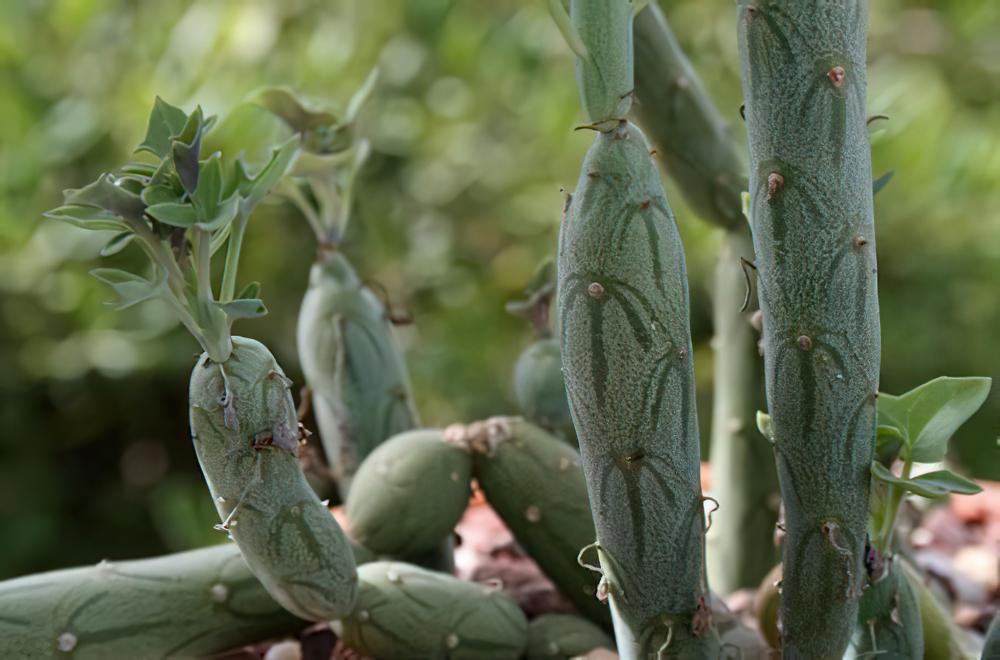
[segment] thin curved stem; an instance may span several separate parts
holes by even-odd
[[[231,302],[235,295],[236,279],[242,244],[249,218],[241,211],[231,226],[220,292],[220,302],[225,303]]]
[[[903,489],[895,485],[890,484],[882,526],[882,537],[880,541],[880,551],[884,554],[889,552],[893,537],[895,528],[895,523],[902,500],[905,494]],[[913,462],[911,458],[907,457],[900,477],[905,480],[910,478]]]

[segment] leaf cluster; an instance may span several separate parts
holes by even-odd
[[[91,273],[118,293],[117,308],[123,308],[154,298],[166,298],[184,324],[216,360],[228,357],[229,329],[235,319],[256,317],[267,313],[256,285],[250,285],[236,297],[234,290],[240,245],[249,215],[283,177],[300,151],[298,135],[272,147],[271,157],[258,171],[251,171],[241,154],[234,158],[219,151],[203,156],[202,144],[215,122],[215,117],[205,117],[200,106],[189,114],[157,97],[150,115],[145,137],[135,151],[135,158],[84,187],[65,191],[63,204],[45,214],[89,230],[111,230],[116,232],[102,251],[102,256],[111,256],[133,243],[139,244],[150,260],[151,275],[100,267]],[[220,296],[212,290],[211,258],[224,247],[228,249]]]

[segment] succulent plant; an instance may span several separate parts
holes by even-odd
[[[707,536],[707,568],[710,583],[718,593],[727,594],[740,588],[754,587],[778,559],[771,539],[778,509],[778,484],[771,447],[754,431],[754,415],[763,403],[763,369],[757,349],[757,334],[751,322],[756,306],[743,271],[755,256],[748,225],[742,213],[742,195],[747,185],[743,154],[677,40],[657,2],[651,2],[637,14],[634,22],[636,103],[633,112],[649,136],[668,175],[699,217],[723,230],[712,289],[714,334],[711,345],[714,350],[711,435],[712,495],[719,503]]]
[[[526,660],[568,660],[582,656],[598,648],[614,650],[614,642],[603,630],[592,622],[574,615],[564,614],[543,614],[530,621],[527,630],[527,647],[524,656]]]
[[[365,457],[386,439],[419,426],[404,358],[394,335],[389,310],[360,277],[340,248],[352,216],[356,180],[371,151],[368,141],[359,135],[357,120],[377,81],[377,71],[373,71],[349,102],[342,116],[312,106],[286,88],[265,89],[252,101],[268,109],[302,139],[303,155],[277,190],[297,208],[315,235],[318,250],[300,310],[297,326],[297,347],[302,368],[311,393],[312,406],[326,457],[338,481],[341,498],[346,498],[354,474]]]
[[[447,442],[445,433],[440,430],[418,430],[400,434],[383,443],[365,459],[357,473],[346,503],[346,511],[353,538],[377,554],[398,558],[407,558],[434,551],[449,537],[465,509],[471,493],[470,484],[473,457],[464,449]]]
[[[768,406],[787,529],[783,547],[784,576],[781,600],[782,646],[784,658],[840,658],[848,644],[856,618],[863,579],[870,469],[874,449],[880,346],[870,152],[866,121],[866,71],[867,2],[840,3],[742,0],[738,10],[739,39],[750,156],[750,211],[758,275]]]
[[[189,114],[158,99],[151,113],[146,137],[138,149],[150,157],[130,163],[83,188],[65,192],[65,204],[47,214],[88,229],[114,229],[120,232],[104,252],[114,252],[134,242],[142,248],[152,265],[151,276],[100,268],[92,273],[113,288],[120,297],[119,309],[156,297],[165,301],[205,350],[193,369],[189,395],[192,439],[207,483],[223,522],[218,527],[234,537],[250,568],[277,601],[299,617],[315,620],[336,617],[350,609],[357,591],[354,562],[346,536],[306,482],[296,456],[302,436],[289,390],[290,383],[267,348],[257,341],[231,336],[232,322],[266,314],[256,282],[235,293],[241,245],[251,213],[281,178],[299,151],[299,137],[293,137],[274,149],[271,158],[252,175],[242,157],[234,159],[217,151],[202,159],[201,145],[215,118],[205,118],[200,108]],[[226,246],[226,255],[218,297],[212,284],[212,255]]]
[[[494,586],[464,582],[452,576],[397,562],[376,562],[359,567],[361,585],[358,605],[352,613],[334,624],[335,629],[349,648],[374,657],[404,660],[499,660],[520,658],[527,643],[527,621],[515,602]]]
[[[562,592],[585,617],[610,630],[610,614],[607,606],[597,598],[598,576],[578,563],[578,555],[583,548],[593,543],[596,536],[579,453],[568,444],[520,418],[496,417],[467,425],[454,425],[445,430],[453,441],[469,447],[473,451],[474,475],[491,506],[502,518],[518,542]]]
[[[560,23],[577,55],[581,98],[597,135],[584,160],[576,191],[566,200],[557,256],[560,341],[564,373],[597,532],[597,551],[614,622],[618,650],[625,659],[661,654],[696,657],[716,652],[704,566],[704,519],[699,474],[699,443],[695,410],[685,255],[644,134],[625,119],[632,87],[631,3],[573,0],[569,22]]]

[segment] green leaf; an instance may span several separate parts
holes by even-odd
[[[213,232],[222,228],[233,221],[237,215],[239,208],[240,199],[239,195],[234,193],[230,198],[226,200],[221,204],[216,207],[214,216],[200,219],[195,226],[206,231]]]
[[[893,426],[901,430],[904,436],[904,457],[908,451],[910,459],[917,462],[936,462],[944,459],[948,441],[961,425],[978,410],[985,400],[990,390],[991,379],[983,377],[954,378],[948,377],[939,377],[899,396],[880,393],[878,400],[878,420],[881,425]]]
[[[294,136],[275,149],[270,160],[254,178],[245,182],[244,189],[241,193],[244,199],[244,212],[248,213],[266,197],[275,184],[284,176],[293,160],[299,152],[300,137]]]
[[[903,445],[905,440],[903,433],[897,427],[886,425],[877,426],[876,447],[875,452],[876,460],[884,465],[889,466],[896,460]]]
[[[156,97],[150,116],[145,137],[142,143],[137,147],[136,151],[146,151],[163,159],[169,154],[172,138],[180,134],[186,124],[188,117],[184,111]]]
[[[125,189],[118,184],[118,179],[111,173],[103,175],[95,181],[82,188],[64,191],[64,201],[66,205],[89,206],[106,210],[122,218],[137,220],[141,220],[146,205],[138,195]]]
[[[171,154],[175,169],[184,188],[189,194],[193,194],[198,184],[199,176],[199,165],[201,140],[205,124],[202,110],[199,105],[188,118],[181,132],[171,142]]]
[[[259,282],[255,281],[249,283],[241,290],[237,296],[237,299],[241,299],[258,298],[260,294],[261,286]]]
[[[351,124],[357,119],[361,109],[370,97],[375,87],[379,77],[379,71],[376,67],[369,74],[361,86],[355,93],[350,100],[346,109],[344,123]]]
[[[193,200],[204,218],[214,218],[222,199],[223,185],[223,171],[220,156],[217,152],[201,165],[197,185],[193,195]]]
[[[110,240],[100,252],[100,257],[108,257],[117,254],[130,244],[135,237],[135,234],[127,231],[117,235]]]
[[[950,493],[965,494],[975,494],[982,490],[978,484],[948,470],[939,470],[908,479],[904,479],[893,474],[889,469],[877,462],[873,462],[871,469],[873,476],[884,482],[901,488],[906,491],[929,498],[942,497]]]
[[[89,271],[92,276],[111,287],[119,295],[119,301],[113,304],[116,309],[124,309],[144,301],[157,297],[165,292],[165,278],[156,282],[148,280],[142,277],[122,270],[110,268],[99,268]]]
[[[117,214],[101,209],[90,206],[70,205],[64,205],[43,213],[45,217],[64,221],[81,228],[91,230],[127,231],[130,227]]]
[[[187,228],[191,227],[199,221],[198,215],[194,207],[188,204],[172,203],[167,202],[147,207],[146,211],[151,216],[160,222],[174,227]]]
[[[895,170],[890,170],[881,176],[873,182],[873,195],[877,195],[891,180],[895,174]]]
[[[267,310],[262,300],[258,299],[237,299],[228,303],[220,304],[216,303],[221,310],[225,313],[230,322],[241,319],[257,318],[267,314]]]
[[[330,112],[313,108],[294,94],[291,90],[285,87],[277,87],[263,90],[257,94],[253,100],[283,120],[296,132],[305,132],[323,126],[331,126],[337,123],[336,117]]]
[[[183,193],[180,193],[171,186],[165,184],[149,185],[143,191],[141,197],[144,202],[149,206],[151,206],[168,203],[181,203]]]

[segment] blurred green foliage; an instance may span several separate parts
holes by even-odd
[[[572,73],[572,57],[540,2],[429,0],[20,0],[5,3],[0,25],[0,310],[0,577],[114,557],[142,556],[211,542],[213,515],[187,436],[186,380],[198,346],[157,303],[114,314],[101,304],[111,295],[86,275],[103,240],[39,216],[61,200],[61,189],[82,185],[124,160],[143,134],[145,116],[156,94],[189,110],[197,103],[220,115],[261,86],[285,84],[339,110],[375,64],[383,76],[362,122],[375,150],[363,173],[355,218],[344,247],[366,279],[380,283],[396,312],[410,312],[416,322],[401,329],[423,418],[431,425],[513,411],[509,371],[531,334],[526,324],[502,311],[555,246],[562,186],[571,188],[591,136],[569,130],[582,121]],[[1000,3],[969,0],[872,2],[869,111],[892,117],[871,125],[876,175],[894,168],[897,176],[876,200],[883,341],[882,390],[898,394],[937,375],[1000,375],[996,330],[1000,322]],[[294,324],[315,244],[308,228],[287,204],[261,207],[251,224],[241,274],[261,282],[271,316],[236,326],[236,330],[267,342],[291,376],[301,383],[294,347]],[[739,87],[732,2],[728,0],[674,0],[663,7],[717,101],[739,131]],[[668,188],[688,249],[703,435],[707,436],[711,365],[708,283],[718,235],[686,210],[677,191]],[[979,477],[1000,479],[1000,394],[995,392],[954,443],[956,460]],[[127,252],[105,261],[136,264],[138,255]]]

